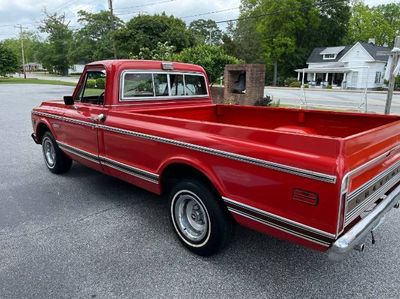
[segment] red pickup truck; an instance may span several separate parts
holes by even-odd
[[[69,170],[73,160],[104,173],[134,184],[152,192],[169,196],[169,212],[172,226],[180,241],[193,252],[202,255],[211,255],[228,244],[235,222],[264,233],[321,251],[328,251],[331,258],[339,258],[354,248],[361,250],[368,235],[375,230],[389,210],[400,204],[400,117],[396,116],[229,105],[216,105],[212,103],[208,79],[202,67],[189,64],[153,61],[115,60],[94,62],[87,65],[72,96],[66,96],[63,101],[49,101],[32,110],[33,138],[36,143],[41,144],[46,166],[52,173],[63,173]]]

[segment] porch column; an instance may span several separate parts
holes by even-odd
[[[298,72],[297,79],[299,82],[300,80],[300,72]]]
[[[346,81],[347,75],[347,73],[344,73],[343,80],[344,81]]]
[[[335,73],[332,73],[331,85],[333,86],[334,79],[335,75]]]
[[[326,73],[325,82],[328,82],[328,79],[329,73]]]
[[[316,79],[316,73],[314,73],[313,76],[313,80],[315,83]]]

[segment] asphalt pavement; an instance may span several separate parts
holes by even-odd
[[[157,298],[161,297],[230,298],[400,298],[400,225],[399,210],[392,211],[387,217],[387,221],[376,232],[377,245],[368,244],[364,253],[354,252],[344,261],[335,263],[328,261],[326,255],[239,227],[230,247],[221,254],[208,258],[195,256],[182,247],[176,239],[169,224],[166,200],[118,180],[96,172],[75,163],[69,173],[62,175],[54,175],[47,170],[44,164],[40,147],[30,139],[31,129],[30,110],[44,100],[56,98],[72,93],[72,88],[63,86],[41,85],[8,85],[0,84],[0,93],[0,298]]]

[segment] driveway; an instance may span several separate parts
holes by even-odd
[[[400,285],[400,222],[399,211],[395,210],[388,215],[387,220],[376,232],[377,245],[367,244],[365,253],[353,252],[344,262],[336,263],[328,261],[325,255],[239,227],[231,246],[221,254],[210,258],[201,258],[190,253],[177,242],[169,225],[166,200],[113,178],[95,172],[75,163],[70,172],[64,175],[52,175],[44,165],[40,146],[34,144],[30,137],[31,129],[30,110],[44,100],[56,98],[72,93],[72,88],[48,85],[2,85],[0,87],[0,152],[1,172],[0,189],[0,298],[156,298],[160,297],[235,298],[338,298],[346,297],[363,298],[398,298]]]

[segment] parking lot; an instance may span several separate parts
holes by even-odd
[[[377,244],[368,243],[364,253],[354,252],[344,261],[336,263],[327,260],[326,255],[238,227],[232,245],[221,254],[208,258],[198,257],[185,250],[176,239],[169,224],[166,200],[118,180],[96,172],[75,163],[69,173],[59,176],[49,173],[44,164],[40,147],[30,139],[31,129],[30,110],[44,100],[61,98],[72,93],[72,87],[45,85],[1,85],[0,87],[0,174],[0,298],[152,298],[156,297],[279,298],[395,298],[400,296],[400,210],[394,210],[388,215],[387,220],[376,232]]]

